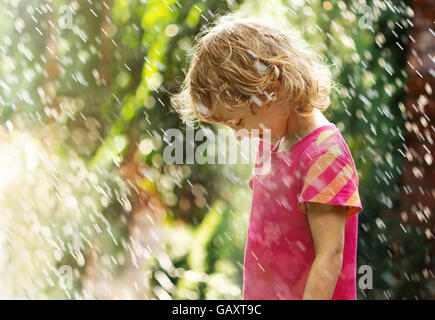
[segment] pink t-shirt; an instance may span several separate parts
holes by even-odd
[[[288,150],[276,152],[279,142],[274,145],[261,141],[257,161],[263,156],[262,150],[270,153],[271,165],[269,173],[260,175],[255,173],[249,182],[253,195],[244,260],[243,299],[275,300],[282,299],[302,299],[307,278],[315,256],[312,237],[303,202],[315,202],[347,206],[347,219],[345,227],[345,238],[342,269],[332,299],[356,299],[356,259],[358,215],[362,208],[358,191],[359,180],[353,159],[340,131],[334,124],[330,123],[316,129],[296,143]]]

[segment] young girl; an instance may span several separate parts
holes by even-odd
[[[231,14],[217,19],[217,23],[208,30],[203,31],[203,35],[194,47],[192,58],[184,83],[183,90],[174,97],[173,101],[185,122],[196,119],[227,125],[235,130],[242,129],[268,131],[271,137],[270,141],[261,140],[257,160],[267,152],[271,160],[271,171],[264,175],[255,174],[249,182],[253,195],[244,262],[243,299],[356,299],[356,261],[358,213],[362,210],[358,190],[359,181],[354,162],[347,146],[338,128],[321,113],[329,105],[330,75],[329,69],[317,61],[308,50],[280,28],[251,19]]]

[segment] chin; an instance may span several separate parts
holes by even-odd
[[[278,137],[271,137],[270,141],[268,141],[272,144],[274,144],[279,141],[280,138]]]
[[[273,134],[272,132],[271,139],[270,138],[271,142],[269,143],[274,144],[280,141],[284,136],[284,134]]]
[[[269,128],[269,129],[266,130],[269,132],[264,132],[264,130],[260,130],[260,139],[264,140],[271,144],[274,144],[279,141],[282,137],[281,132]]]
[[[261,135],[260,138],[260,139],[265,141],[271,144],[275,144],[279,139],[279,137],[273,136],[263,135],[265,136]]]

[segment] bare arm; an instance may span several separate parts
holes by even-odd
[[[328,300],[332,298],[336,283],[341,271],[343,255],[345,223],[346,219],[346,207],[316,203],[305,203],[306,207],[306,211],[313,239],[315,251],[315,258],[308,277],[303,297],[304,300]]]

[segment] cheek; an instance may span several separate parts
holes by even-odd
[[[280,132],[286,129],[286,125],[287,119],[283,113],[279,110],[267,109],[263,109],[261,110],[256,110],[259,112],[255,115],[251,115],[245,118],[245,128],[250,129],[262,129],[262,127],[268,128],[275,132]]]
[[[251,129],[263,129],[267,128],[273,130],[275,129],[277,122],[272,119],[265,116],[261,117],[256,117],[255,119],[251,119],[250,121],[246,123]]]
[[[261,118],[263,123],[264,121],[265,126],[273,130],[281,130],[283,126],[285,130],[287,119],[280,114],[274,114],[269,113],[269,114],[262,117]]]
[[[287,128],[287,119],[280,117],[274,117],[269,119],[269,123],[267,127],[270,129],[273,136],[280,136],[284,135]]]
[[[255,122],[257,127],[257,128],[261,128],[263,126],[267,128],[272,128],[275,124],[276,123],[273,116],[269,110],[261,110],[261,111],[256,114],[256,115],[252,117],[253,122]]]

